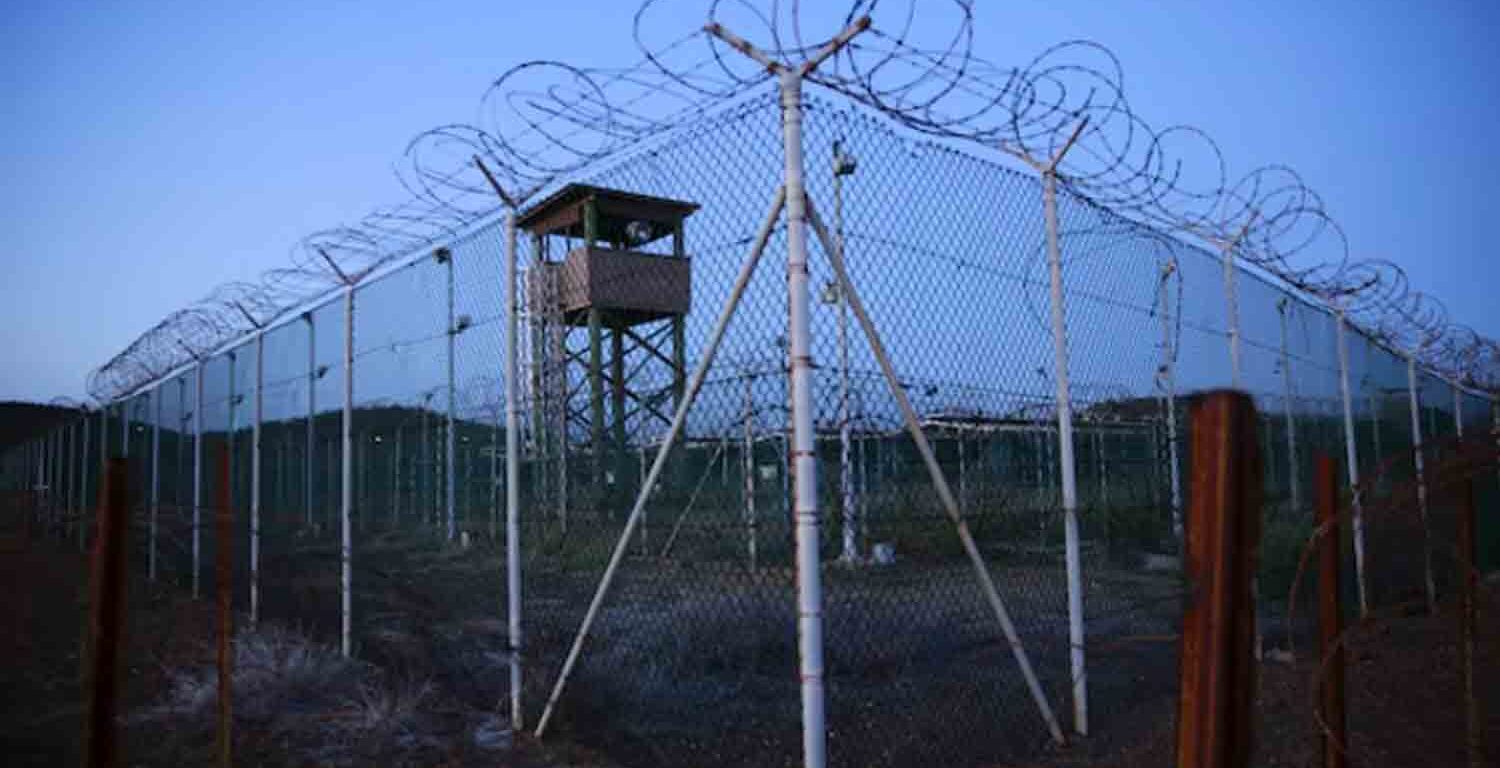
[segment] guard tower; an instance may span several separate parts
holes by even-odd
[[[557,462],[561,470],[553,476],[565,515],[570,475],[578,481],[574,497],[577,506],[607,508],[627,485],[626,448],[633,436],[648,438],[666,428],[685,388],[684,320],[691,303],[690,261],[684,254],[683,221],[699,208],[696,204],[573,183],[556,192],[519,218],[516,225],[531,234],[533,260],[525,285],[532,336],[533,437],[538,455]]]

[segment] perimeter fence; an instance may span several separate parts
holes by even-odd
[[[4,457],[6,484],[41,492],[38,523],[85,546],[103,456],[128,456],[134,495],[133,569],[196,596],[215,590],[211,503],[221,493],[208,461],[227,450],[236,517],[234,601],[251,623],[295,626],[360,658],[424,674],[463,712],[492,712],[516,694],[527,729],[551,709],[549,728],[638,764],[796,764],[802,748],[798,618],[820,610],[829,757],[834,765],[988,764],[1037,754],[1050,739],[1047,717],[1065,734],[1086,730],[1105,740],[1136,709],[1176,691],[1176,635],[1185,591],[1177,555],[1187,491],[1187,404],[1204,391],[1232,386],[1252,393],[1259,409],[1266,495],[1259,592],[1267,645],[1279,646],[1297,560],[1312,530],[1311,456],[1338,455],[1350,473],[1449,434],[1488,434],[1496,421],[1493,399],[1438,377],[1299,290],[1168,233],[1115,213],[1067,188],[1055,190],[1065,368],[1057,363],[1043,178],[969,148],[917,135],[838,95],[809,88],[802,123],[806,194],[818,224],[805,237],[812,304],[789,304],[788,242],[781,106],[762,89],[606,163],[557,181],[512,216],[491,217],[263,327]],[[1421,565],[1419,548],[1404,536],[1359,542],[1352,590],[1384,597]],[[793,423],[799,353],[792,315],[808,325],[812,446],[804,464]],[[506,393],[507,238],[515,238],[518,367],[513,392]],[[797,541],[813,532],[822,592],[799,612]],[[507,539],[507,438],[514,437],[519,536]],[[1483,509],[1482,566],[1500,559],[1493,509]],[[968,550],[932,480],[943,477],[974,547]],[[812,482],[817,514],[797,514],[794,489]],[[508,609],[507,556],[520,580],[519,615]],[[737,303],[714,354],[716,319]],[[515,434],[507,434],[506,394],[516,397]],[[588,618],[575,666],[567,660]],[[1421,470],[1389,465],[1382,478]]]

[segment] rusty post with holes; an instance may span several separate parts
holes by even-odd
[[[1477,600],[1478,572],[1475,560],[1475,508],[1473,478],[1466,476],[1455,485],[1457,506],[1457,561],[1460,597],[1459,624],[1459,640],[1462,707],[1465,715],[1465,743],[1469,767],[1478,768],[1485,764],[1482,755],[1482,718],[1479,711],[1480,704],[1475,686],[1475,640],[1477,620]]]
[[[120,691],[126,602],[128,510],[127,467],[125,459],[110,459],[107,463],[99,500],[97,531],[91,564],[89,625],[85,673],[89,682],[84,739],[84,765],[89,768],[111,768],[123,764],[116,721],[117,708]]]
[[[1190,587],[1184,613],[1179,663],[1180,686],[1177,744],[1177,768],[1246,768],[1249,764],[1256,670],[1253,654],[1255,616],[1252,587],[1259,551],[1262,470],[1257,438],[1255,409],[1248,395],[1221,390],[1203,395],[1190,408],[1191,479],[1185,546],[1185,568]]]
[[[231,506],[229,453],[227,446],[220,448],[216,513],[216,562],[215,573],[216,589],[218,701],[217,741],[218,765],[222,768],[228,768],[232,763],[232,663],[231,640],[233,633],[232,586],[233,518]]]
[[[1326,455],[1318,455],[1314,480],[1319,543],[1318,559],[1319,655],[1322,671],[1320,676],[1319,707],[1322,759],[1322,768],[1342,768],[1346,765],[1347,735],[1345,707],[1345,653],[1339,639],[1342,631],[1342,617],[1340,597],[1340,564],[1341,540],[1338,510],[1338,490],[1334,460]]]

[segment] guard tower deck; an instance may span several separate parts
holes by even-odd
[[[699,208],[696,204],[578,184],[566,186],[518,219],[517,225],[529,231],[538,242],[549,236],[581,240],[582,244],[569,250],[560,261],[543,260],[544,267],[533,279],[550,281],[551,297],[566,324],[577,326],[587,324],[590,309],[604,312],[606,324],[631,326],[687,314],[691,303],[691,261],[683,254],[682,221]],[[669,236],[672,241],[671,253],[654,253],[642,249]],[[532,285],[532,296],[541,295],[542,285]]]

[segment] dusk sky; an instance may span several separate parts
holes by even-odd
[[[404,199],[391,171],[410,137],[429,127],[474,119],[479,97],[491,80],[510,66],[533,58],[561,59],[583,66],[619,66],[636,60],[630,27],[635,2],[556,0],[545,3],[24,3],[12,5],[0,37],[7,119],[0,126],[0,148],[9,177],[0,194],[0,222],[12,241],[0,287],[0,399],[82,398],[87,374],[168,313],[201,298],[223,281],[255,279],[263,270],[284,265],[297,238]],[[1483,2],[1359,2],[1121,3],[978,2],[977,53],[994,61],[1019,65],[1053,42],[1084,37],[1109,45],[1123,61],[1131,103],[1152,124],[1192,123],[1216,138],[1235,172],[1274,162],[1297,168],[1347,231],[1356,257],[1388,259],[1406,268],[1414,286],[1443,300],[1455,320],[1500,337],[1500,316],[1492,309],[1497,270],[1487,226],[1500,218],[1500,199],[1484,186],[1500,174],[1500,150],[1491,137],[1500,114],[1500,52],[1491,39],[1500,11]],[[702,20],[681,19],[685,31]]]

